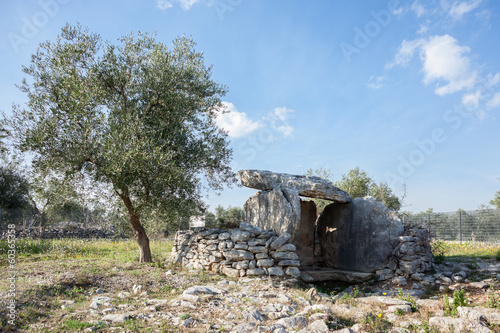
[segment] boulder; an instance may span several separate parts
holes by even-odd
[[[351,201],[351,197],[345,192],[334,186],[330,181],[314,176],[308,176],[294,175],[282,173],[276,173],[265,170],[239,170],[238,175],[243,186],[264,191],[284,188],[297,191],[300,196],[330,200],[335,202],[346,203]]]
[[[403,235],[404,229],[401,221],[394,212],[371,196],[362,198],[355,198],[351,203],[345,204],[334,203],[327,206],[319,218],[317,224],[317,230],[322,252],[322,256],[326,266],[338,269],[362,272],[374,272],[385,265],[399,241],[399,237]]]
[[[250,197],[244,205],[244,219],[253,225],[266,230],[273,229],[280,235],[288,232],[293,240],[299,229],[300,213],[300,199],[297,192],[291,190],[278,188],[273,190],[259,192],[257,195]]]

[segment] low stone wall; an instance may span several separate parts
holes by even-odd
[[[267,230],[242,222],[239,229],[226,230],[197,228],[192,231],[178,231],[175,237],[171,260],[176,263],[180,263],[187,268],[200,269],[235,277],[266,275],[275,276],[281,276],[300,277],[299,263],[295,245],[289,244],[290,234],[284,233],[279,236],[272,230]]]
[[[392,255],[384,269],[379,270],[375,273],[379,276],[379,280],[387,280],[396,277],[412,278],[413,275],[422,273],[432,269],[433,261],[432,253],[429,241],[430,236],[427,230],[419,228],[406,229],[403,236],[398,237],[399,241]]]

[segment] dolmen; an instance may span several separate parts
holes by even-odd
[[[334,186],[330,181],[317,177],[286,174],[262,170],[242,170],[237,173],[242,185],[259,191],[248,199],[244,205],[244,220],[265,230],[274,229],[278,235],[286,233],[291,235],[289,242],[295,245],[302,272],[312,280],[342,280],[350,282],[358,282],[370,279],[375,274],[383,274],[388,278],[399,270],[399,260],[397,256],[402,241],[408,242],[402,222],[394,211],[390,210],[382,203],[372,197],[357,198],[353,199],[344,191]],[[412,250],[406,261],[414,262],[419,271],[429,270],[432,259],[429,248]],[[318,217],[315,202],[305,197],[332,201]],[[425,254],[422,259],[419,251]]]

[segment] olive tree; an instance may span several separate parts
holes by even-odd
[[[66,25],[55,41],[42,43],[31,59],[31,64],[23,69],[28,76],[19,88],[29,97],[26,107],[15,106],[6,124],[13,135],[16,147],[32,154],[35,168],[49,168],[66,174],[81,173],[91,176],[94,181],[110,184],[127,211],[131,228],[139,245],[140,262],[152,262],[148,238],[140,217],[152,211],[176,212],[185,207],[202,206],[201,189],[207,187],[218,190],[236,180],[229,165],[232,155],[226,133],[217,127],[214,120],[222,108],[221,98],[226,92],[226,87],[211,79],[211,67],[205,67],[202,53],[195,51],[195,41],[185,37],[175,38],[171,49],[148,34],[130,35],[120,38],[116,44],[104,42],[100,36],[81,27]]]

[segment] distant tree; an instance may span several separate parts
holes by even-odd
[[[206,212],[205,217],[205,223],[207,227],[215,227],[216,225],[216,217],[214,213],[210,212]]]
[[[345,191],[353,198],[363,197],[369,195],[370,188],[372,184],[372,178],[368,176],[368,174],[358,166],[354,167],[356,168],[350,170],[347,174],[342,175],[342,179],[334,184],[336,186]]]
[[[29,184],[28,197],[35,212],[39,220],[39,234],[41,238],[43,236],[47,222],[47,209],[54,207],[63,206],[72,199],[77,197],[77,195],[71,186],[69,186],[68,180],[59,175],[53,173],[49,171],[39,172],[31,170],[29,177]]]
[[[368,174],[358,166],[342,176],[341,180],[334,182],[331,178],[331,171],[322,168],[318,169],[308,169],[305,174],[307,176],[316,176],[326,180],[332,181],[335,186],[345,191],[353,198],[364,197],[369,195],[374,197],[380,201],[390,209],[397,211],[401,208],[401,204],[398,198],[389,187],[387,183],[375,183],[372,178]],[[318,216],[323,211],[326,206],[332,203],[330,200],[312,199],[316,204]]]
[[[10,161],[3,159],[2,164],[0,167],[0,208],[5,209],[25,209],[30,207],[30,203],[28,196],[29,184],[25,176],[18,172],[18,167]]]
[[[392,210],[397,211],[401,208],[401,204],[398,197],[392,192],[387,183],[382,183],[382,182],[378,184],[374,183],[373,182],[370,186],[368,195],[372,196],[380,201],[387,207]]]
[[[220,205],[215,209],[216,225],[217,228],[224,229],[237,228],[243,219],[243,209],[240,207],[233,207],[229,206],[226,210]]]
[[[490,204],[494,205],[498,209],[500,209],[500,190],[498,191],[497,191],[494,197],[490,202]]]
[[[3,141],[6,137],[7,139],[7,132],[4,127],[0,124],[0,155],[6,153],[7,149]]]
[[[195,43],[187,37],[176,38],[171,49],[145,33],[136,38],[132,34],[121,38],[118,45],[103,43],[100,36],[78,26],[74,27],[67,25],[55,42],[41,43],[29,66],[22,69],[31,79],[24,80],[21,89],[28,97],[27,109],[14,106],[12,117],[7,117],[5,122],[17,148],[32,154],[36,168],[57,170],[65,174],[85,173],[96,181],[109,184],[122,202],[128,214],[130,225],[139,246],[139,262],[152,262],[149,239],[140,219],[154,211],[161,211],[173,217],[185,207],[204,206],[200,193],[202,185],[201,177],[205,176],[207,186],[216,190],[235,181],[235,177],[229,165],[232,155],[226,133],[216,126],[215,119],[222,107],[221,98],[226,92],[226,88],[211,79],[211,68],[205,67],[202,53],[194,51]]]

